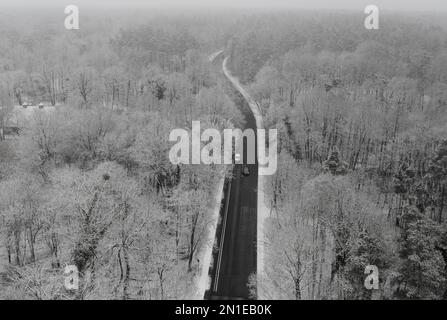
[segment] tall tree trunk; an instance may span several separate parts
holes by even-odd
[[[130,107],[129,106],[129,99],[131,88],[131,82],[129,79],[128,82],[126,96],[126,108]]]
[[[9,243],[6,247],[7,251],[8,261],[9,264],[11,264],[12,260],[11,254],[12,256],[10,245],[9,247]]]
[[[164,268],[162,267],[160,268],[158,268],[157,273],[158,273],[160,288],[160,299],[163,300],[164,298],[164,277],[163,279],[164,272]]]
[[[441,194],[440,207],[439,212],[438,221],[441,225],[442,221],[442,218],[444,206],[445,189],[445,185],[443,185],[442,188]]]
[[[126,247],[123,247],[123,256],[125,264],[125,270],[123,282],[123,300],[128,300],[129,298],[129,292],[128,294],[130,275],[130,263],[129,258],[128,251]]]
[[[300,279],[298,278],[296,278],[294,282],[295,282],[295,299],[297,300],[301,300],[300,283]]]
[[[190,244],[188,262],[188,272],[192,271],[192,264],[195,248],[194,244],[195,240],[195,234],[197,223],[198,218],[198,214],[196,214],[195,217],[193,217],[191,233],[190,238]]]
[[[34,263],[36,261],[35,256],[35,238],[33,235],[32,229],[30,228],[29,227],[28,234],[28,241],[30,248],[30,258],[32,263]]]
[[[18,232],[16,231],[14,235],[15,239],[13,240],[15,240],[14,244],[15,244],[16,264],[17,266],[21,266],[21,257],[20,240],[20,232]]]

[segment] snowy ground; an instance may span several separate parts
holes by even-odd
[[[216,236],[216,232],[218,223],[222,199],[224,195],[223,191],[225,179],[225,175],[223,171],[218,184],[214,193],[215,195],[214,200],[210,208],[211,212],[211,219],[208,230],[205,240],[206,245],[199,254],[199,258],[201,262],[200,267],[197,283],[198,291],[197,295],[197,299],[203,299],[206,290],[210,288],[211,284],[211,280],[209,276],[209,269],[212,263],[212,254],[214,242]]]
[[[41,109],[40,110],[38,106],[29,106],[25,108],[17,105],[13,109],[8,119],[8,125],[13,126],[20,126],[23,121],[29,120],[36,111],[47,112],[52,112],[54,111],[56,107],[52,106],[45,106]]]

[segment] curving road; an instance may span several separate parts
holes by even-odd
[[[221,222],[217,233],[219,249],[213,260],[211,288],[207,296],[211,299],[246,299],[250,298],[248,283],[250,275],[256,272],[257,258],[256,254],[257,236],[257,198],[258,176],[258,163],[248,165],[250,176],[243,176],[241,172],[243,165],[239,164],[234,166],[233,173],[233,178],[226,181],[225,195],[221,212]],[[222,72],[222,78],[226,79],[227,84],[235,103],[241,111],[245,119],[245,123],[239,127],[243,130],[250,128],[256,131],[256,121],[248,103]],[[222,63],[223,68],[225,62],[220,59],[214,59],[215,63]],[[244,140],[244,159],[246,159],[245,153],[247,148]],[[257,142],[256,144],[256,156],[257,154]]]

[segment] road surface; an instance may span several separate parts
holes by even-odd
[[[208,298],[213,299],[249,299],[248,283],[250,275],[256,272],[257,208],[258,163],[249,165],[250,176],[243,176],[241,172],[243,164],[234,165],[233,178],[227,181],[225,195],[221,212],[222,221],[217,234],[219,250],[214,258],[211,288]],[[240,109],[245,119],[244,124],[239,127],[243,130],[250,128],[256,131],[256,121],[246,101],[232,85],[226,80],[234,98],[234,102]],[[246,159],[245,153],[247,148],[244,140],[244,155],[242,159]],[[216,59],[216,63],[222,63],[222,59]],[[256,156],[257,154],[257,142],[256,145]]]

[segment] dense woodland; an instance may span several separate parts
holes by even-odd
[[[227,49],[231,54],[232,69],[244,80],[264,114],[266,126],[278,129],[280,154],[277,174],[269,179],[267,186],[271,213],[267,229],[267,254],[266,279],[257,281],[259,286],[263,285],[268,298],[303,299],[439,299],[447,298],[446,267],[447,259],[446,190],[447,174],[447,34],[441,26],[400,16],[382,15],[380,30],[371,31],[361,27],[358,19],[350,14],[303,16],[277,14],[255,18],[229,42]],[[380,272],[380,290],[375,292],[364,289],[364,270],[367,265],[376,265]]]
[[[192,119],[201,121],[202,127],[229,128],[240,119],[239,112],[220,84],[216,72],[208,59],[208,49],[198,33],[193,34],[195,24],[187,17],[175,19],[176,27],[157,17],[149,23],[133,22],[132,16],[128,16],[109,26],[112,18],[88,16],[81,30],[68,31],[38,15],[31,26],[4,26],[1,38],[0,82],[3,126],[18,126],[21,135],[7,135],[0,143],[0,298],[5,299],[165,299],[197,298],[195,285],[200,263],[199,251],[210,243],[204,243],[205,232],[211,220],[210,209],[218,180],[227,171],[223,166],[188,166],[172,165],[168,157],[170,131],[175,128],[190,128]],[[77,265],[81,278],[79,291],[69,291],[64,288],[64,268],[68,265]],[[45,107],[24,116],[28,109],[19,106],[24,102],[34,104],[44,102]],[[214,35],[208,30],[209,42],[213,47]]]
[[[435,19],[416,20],[397,15],[382,16],[380,30],[364,30],[362,15],[339,13],[287,13],[163,15],[145,13],[117,14],[87,16],[78,31],[65,31],[58,16],[32,13],[22,19],[6,16],[0,21],[0,124],[19,127],[21,134],[2,137],[0,148],[0,299],[178,299],[195,297],[194,280],[199,270],[198,252],[204,247],[203,234],[210,221],[209,207],[218,178],[230,169],[222,166],[173,166],[167,157],[169,131],[174,128],[190,128],[192,120],[200,120],[202,127],[230,128],[242,118],[226,91],[220,74],[208,60],[208,54],[223,47],[230,58],[230,69],[242,80],[262,110],[266,127],[279,129],[278,172],[265,180],[270,216],[265,227],[267,237],[265,273],[256,280],[262,298],[279,299],[441,299],[447,297],[447,109],[447,33]],[[81,290],[74,292],[64,290],[64,266],[75,264],[81,272]],[[380,270],[380,291],[364,289],[364,268],[375,264]],[[24,118],[16,107],[24,103],[45,103],[46,107]]]

